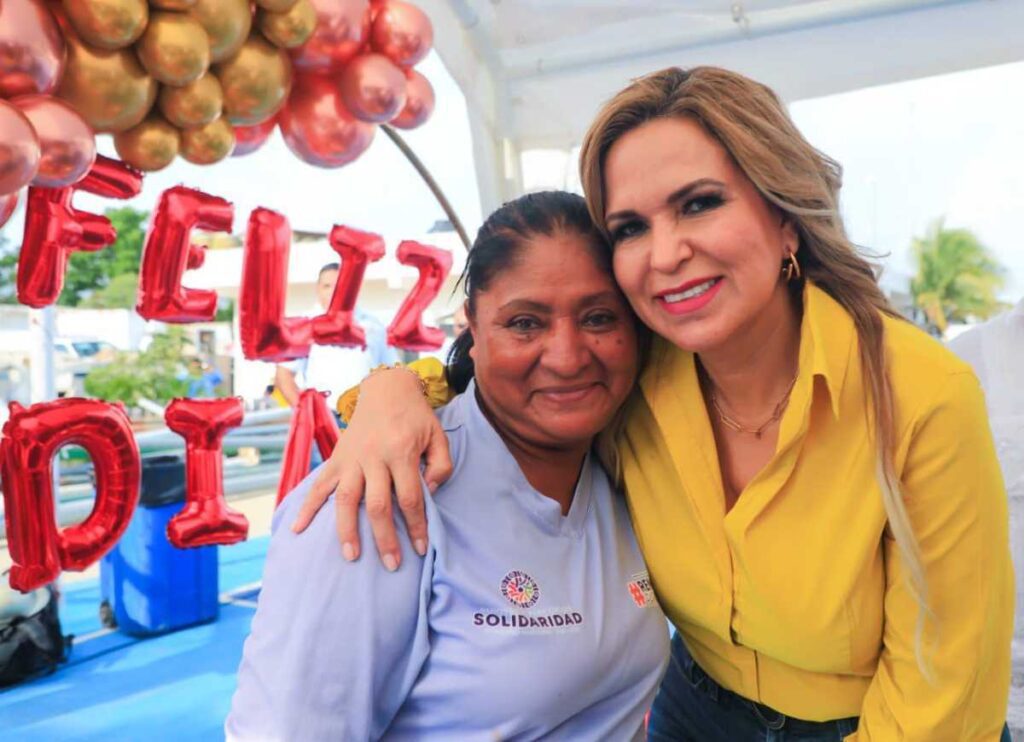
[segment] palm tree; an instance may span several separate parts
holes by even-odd
[[[913,238],[913,248],[917,263],[917,274],[910,284],[915,306],[922,311],[930,330],[941,337],[950,321],[963,322],[971,318],[983,320],[1004,309],[1006,305],[996,299],[996,292],[1004,286],[1005,269],[973,233],[966,229],[945,229],[941,218],[930,225],[927,235],[923,238]]]

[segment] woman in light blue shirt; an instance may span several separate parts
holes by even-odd
[[[308,478],[278,509],[257,612],[246,645],[226,732],[229,739],[622,740],[637,738],[668,659],[668,628],[654,597],[626,508],[592,451],[593,440],[631,392],[639,363],[635,320],[611,276],[609,251],[590,221],[582,198],[564,193],[539,193],[508,203],[487,220],[470,252],[465,275],[470,331],[462,336],[450,356],[449,382],[464,392],[438,413],[451,449],[454,474],[433,496],[426,496],[430,548],[420,558],[405,537],[400,569],[392,576],[377,559],[342,560],[332,507],[323,509],[305,533],[288,530],[314,478]]]

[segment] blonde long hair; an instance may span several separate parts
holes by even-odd
[[[809,144],[793,123],[773,90],[737,73],[705,65],[690,69],[670,68],[641,77],[611,99],[598,114],[583,142],[580,163],[581,180],[594,223],[605,225],[604,163],[610,147],[623,135],[650,120],[663,117],[687,117],[695,120],[721,143],[767,201],[789,216],[799,235],[798,257],[805,277],[823,289],[849,313],[855,323],[864,378],[869,387],[868,425],[873,425],[878,453],[877,477],[890,529],[909,573],[911,587],[920,608],[916,643],[918,664],[927,675],[921,644],[927,605],[927,585],[919,548],[903,501],[894,463],[895,431],[893,392],[886,368],[883,316],[899,317],[880,289],[872,266],[847,239],[838,208],[842,166]],[[608,454],[616,441],[606,439],[601,451]],[[609,430],[613,440],[622,430]]]

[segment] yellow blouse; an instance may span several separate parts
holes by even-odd
[[[866,417],[866,394],[854,324],[848,314],[822,290],[809,283],[805,291],[798,378],[782,421],[775,456],[746,488],[728,515],[712,431],[698,383],[693,355],[658,340],[630,407],[620,451],[627,496],[636,532],[660,603],[702,668],[724,687],[797,718],[816,721],[860,715],[859,729],[846,742],[961,742],[999,739],[1007,708],[1014,601],[1006,495],[987,420],[983,395],[970,367],[910,323],[885,319],[886,347],[895,402],[897,441],[895,464],[926,572],[929,610],[921,644],[931,679],[921,673],[915,652],[919,610],[907,584],[907,574],[890,533],[876,477],[876,451]],[[430,360],[410,365],[427,382],[431,404],[443,404],[449,397],[440,363]],[[347,420],[355,404],[357,388],[338,403]]]
[[[921,674],[914,649],[919,613],[896,544],[889,533],[876,474],[876,452],[865,416],[866,393],[853,320],[826,292],[810,284],[805,292],[798,379],[782,421],[776,453],[727,515],[715,444],[692,355],[659,340],[630,410],[621,451],[626,491],[636,530],[659,600],[700,666],[723,686],[793,717],[816,721],[861,715],[859,731],[847,740],[997,740],[1005,718],[1010,677],[1013,594],[1006,497],[979,386],[969,367],[910,323],[885,320],[886,344],[896,409],[896,467],[925,568],[931,617],[926,621],[922,644],[932,679]]]

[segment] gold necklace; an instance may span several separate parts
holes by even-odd
[[[713,382],[709,383],[709,394],[712,405],[723,424],[736,432],[753,435],[759,440],[767,428],[780,419],[788,404],[789,399],[798,377],[798,374],[790,382],[783,396],[775,406],[771,415],[766,421],[756,428],[746,427],[726,413],[719,403]]]

